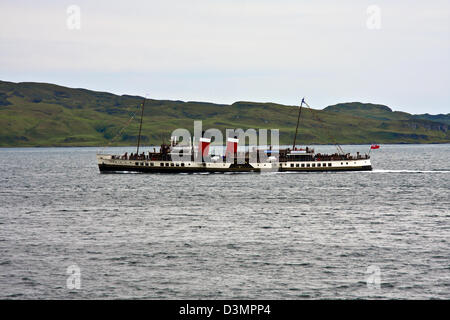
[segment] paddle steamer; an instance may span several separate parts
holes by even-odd
[[[170,144],[162,144],[159,149],[153,148],[153,151],[139,153],[143,113],[145,101],[142,105],[138,142],[136,153],[119,155],[107,154],[97,154],[98,165],[100,172],[134,172],[157,173],[209,173],[278,171],[283,172],[290,171],[294,172],[355,171],[363,171],[372,170],[369,154],[362,155],[358,152],[355,156],[344,152],[340,146],[336,145],[338,151],[333,154],[327,154],[315,153],[314,149],[308,147],[302,148],[297,147],[296,140],[301,112],[303,104],[308,105],[303,99],[299,109],[296,131],[292,148],[287,148],[276,150],[269,146],[266,150],[259,148],[250,148],[246,151],[238,151],[238,137],[228,138],[225,154],[210,154],[210,139],[203,137],[197,138],[197,145],[193,142],[183,146],[179,145],[176,137],[172,137]]]

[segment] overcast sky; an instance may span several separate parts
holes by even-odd
[[[304,95],[312,107],[321,108],[340,102],[359,101],[385,104],[394,109],[414,113],[450,113],[450,0],[369,1],[361,0],[319,1],[285,0],[268,1],[260,0],[246,0],[84,1],[42,1],[2,0],[0,4],[0,80],[48,82],[71,87],[79,87],[122,94],[147,95],[152,98],[230,103],[240,100],[298,104]],[[76,29],[76,13],[66,11],[73,4],[80,9],[80,29]]]

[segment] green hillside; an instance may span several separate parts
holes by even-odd
[[[0,147],[23,146],[83,146],[128,145],[135,144],[137,139],[139,115],[117,136],[120,131],[128,122],[133,113],[139,113],[139,107],[143,100],[142,97],[125,95],[119,96],[111,93],[69,88],[52,84],[38,83],[16,83],[0,81]],[[386,106],[354,102],[330,106],[322,110],[310,110],[305,108],[302,113],[298,139],[298,144],[363,143],[450,143],[450,134],[448,130],[450,115],[413,115],[402,112],[394,112]],[[216,128],[223,130],[227,128],[279,128],[281,144],[292,144],[297,118],[298,107],[269,103],[237,102],[229,105],[195,102],[156,100],[148,99],[146,103],[142,132],[144,144],[160,144],[162,135],[168,137],[175,128],[184,128],[193,131],[193,120],[203,120],[203,129]]]

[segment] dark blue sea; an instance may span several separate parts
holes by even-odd
[[[381,149],[372,151],[373,172],[323,173],[168,174],[99,174],[96,162],[96,148],[0,148],[0,299],[6,299],[261,299],[450,299],[450,144],[442,145],[381,145]],[[348,152],[368,152],[367,146],[342,146]],[[315,146],[316,152],[334,152],[333,146]],[[133,152],[131,147],[105,150],[117,153]]]

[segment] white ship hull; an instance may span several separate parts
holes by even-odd
[[[114,159],[112,155],[97,154],[98,165],[101,172],[127,172],[170,173],[218,172],[249,172],[272,171],[278,171],[282,172],[289,171],[299,172],[328,171],[365,171],[372,170],[370,159],[337,160],[329,161],[295,161],[277,162],[237,164],[224,162],[196,162],[192,161],[134,160]]]

